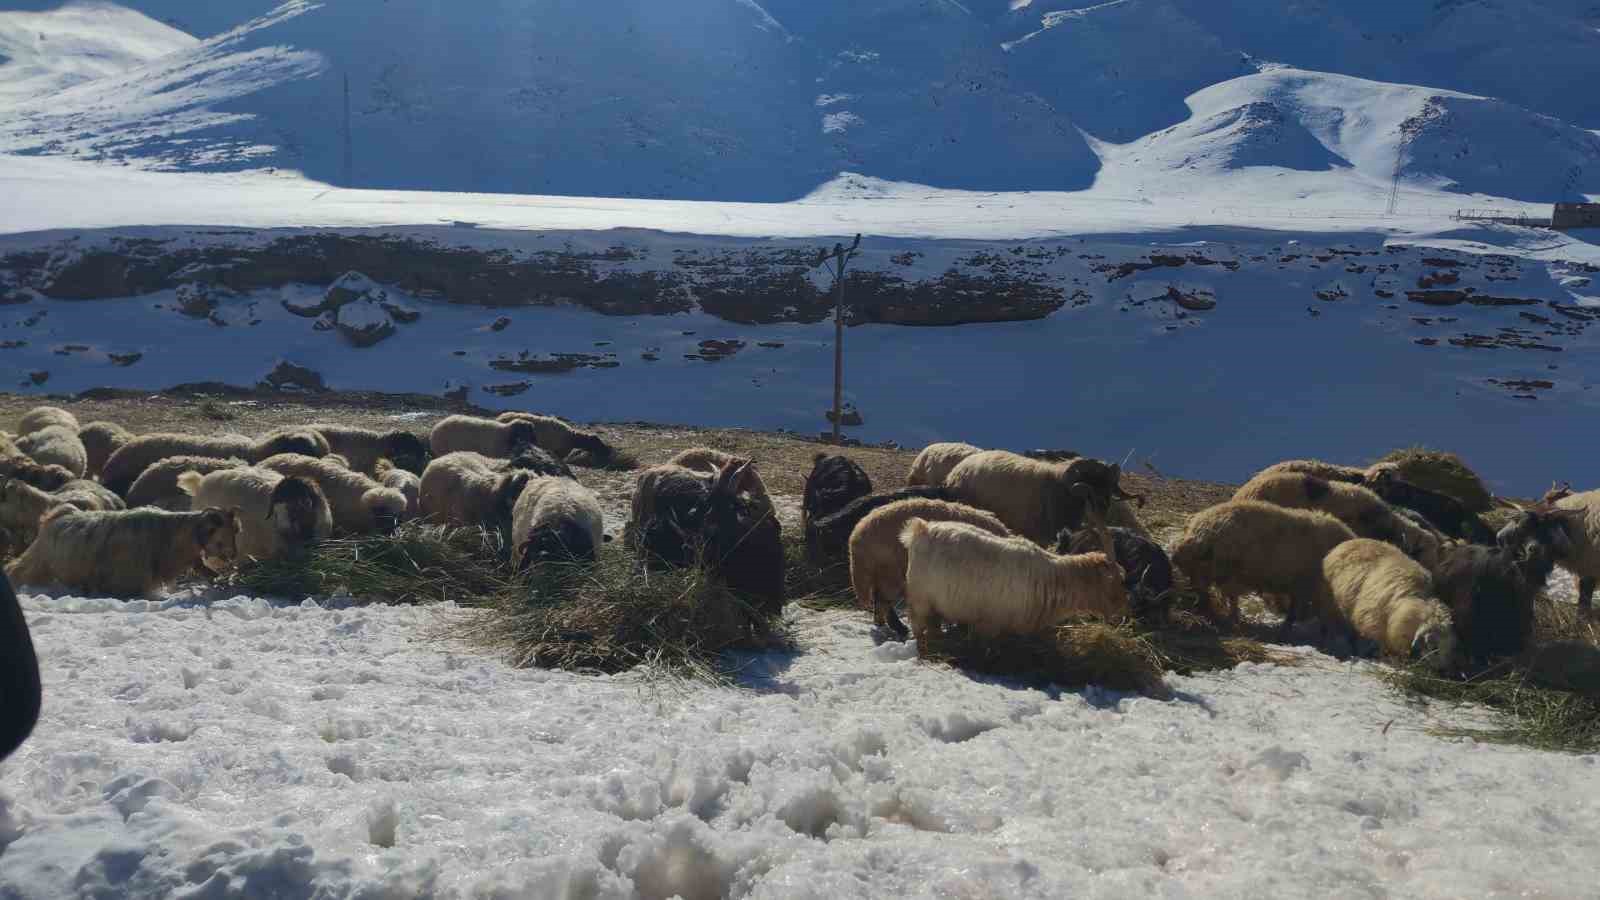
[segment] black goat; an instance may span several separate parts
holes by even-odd
[[[802,526],[814,520],[824,518],[843,509],[852,501],[871,494],[873,487],[870,478],[861,466],[846,456],[819,453],[814,458],[814,465],[805,482],[802,506]]]
[[[542,476],[573,478],[573,472],[569,466],[546,451],[536,446],[526,446],[519,450],[517,454],[500,466],[501,471],[519,470]]]
[[[888,492],[873,494],[857,498],[837,512],[826,517],[809,520],[805,527],[805,539],[808,557],[814,561],[836,559],[846,555],[850,536],[857,524],[871,512],[888,504],[907,499],[932,499],[954,501],[955,497],[946,487],[916,486]]]
[[[1381,470],[1366,481],[1366,485],[1390,505],[1414,511],[1427,521],[1428,525],[1449,537],[1467,540],[1476,544],[1491,545],[1495,543],[1495,534],[1477,515],[1469,512],[1461,502],[1451,496],[1420,487],[1404,480],[1388,470]]]
[[[704,479],[687,470],[672,471],[654,481],[650,503],[651,513],[644,522],[636,523],[639,546],[649,561],[680,567],[702,564],[735,592],[749,599],[763,612],[773,616],[782,610],[785,587],[785,562],[780,527],[768,498],[737,490],[752,462],[737,459],[722,465],[714,479]]]
[[[1159,544],[1127,528],[1112,527],[1108,529],[1112,538],[1116,559],[1125,572],[1124,585],[1128,592],[1133,609],[1137,612],[1146,612],[1170,599],[1174,581],[1172,564],[1166,552]],[[1098,536],[1093,530],[1085,528],[1075,532],[1065,528],[1058,536],[1055,552],[1059,554],[1080,554],[1101,551],[1102,547]]]
[[[1520,654],[1530,643],[1534,626],[1534,602],[1553,569],[1556,560],[1571,552],[1571,542],[1560,519],[1533,511],[1526,512],[1499,534],[1499,546],[1459,545],[1446,551],[1433,572],[1438,599],[1449,605],[1463,650],[1475,661]]]

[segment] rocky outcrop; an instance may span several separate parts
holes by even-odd
[[[279,361],[273,370],[264,377],[259,386],[266,389],[290,391],[324,392],[328,390],[323,378],[319,373],[311,369],[286,361]]]
[[[334,313],[336,330],[352,345],[359,348],[371,347],[392,336],[396,330],[396,326],[381,306],[370,300],[364,299],[346,303]]]

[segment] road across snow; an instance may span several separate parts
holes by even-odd
[[[799,612],[800,653],[750,658],[741,690],[513,668],[438,637],[456,608],[282,606],[247,598],[125,602],[24,597],[45,672],[46,714],[34,738],[0,768],[0,897],[731,897],[1394,896],[1591,896],[1600,823],[1598,760],[1435,739],[1421,713],[1396,701],[1362,663],[1343,665],[1316,655],[1303,667],[1244,666],[1232,672],[1171,680],[1179,699],[1165,702],[1098,691],[1050,692],[987,681],[916,662],[907,644],[873,645],[860,614]]]

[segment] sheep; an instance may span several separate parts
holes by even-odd
[[[14,584],[59,585],[75,590],[121,596],[150,596],[200,563],[218,574],[232,566],[237,556],[236,541],[240,526],[238,510],[210,508],[184,514],[150,509],[107,512],[86,512],[60,505],[43,517],[38,537],[5,571]]]
[[[1192,516],[1171,554],[1171,561],[1204,596],[1215,586],[1224,599],[1225,619],[1231,624],[1238,623],[1238,597],[1250,591],[1287,598],[1279,607],[1286,615],[1281,632],[1287,634],[1301,610],[1314,604],[1321,588],[1321,561],[1335,546],[1358,537],[1347,525],[1325,512],[1289,508],[1253,500],[1234,500],[1215,505]]]
[[[1000,537],[963,522],[930,522],[914,517],[906,522],[900,538],[907,550],[906,597],[919,657],[929,654],[929,639],[944,621],[970,625],[982,636],[1043,631],[1067,619],[1089,615],[1113,618],[1129,613],[1123,570],[1111,556],[1110,538],[1102,533],[1102,551],[1061,557],[1021,537]]]
[[[224,459],[204,456],[180,455],[157,460],[141,472],[126,492],[125,499],[130,507],[152,506],[173,511],[186,511],[192,508],[192,498],[177,486],[177,477],[184,472],[192,470],[204,475],[217,471],[244,467],[245,461],[236,457]]]
[[[59,425],[50,425],[19,437],[16,441],[17,448],[37,462],[44,465],[59,465],[71,472],[74,478],[83,478],[87,472],[88,458],[86,449],[75,430]]]
[[[698,447],[681,451],[669,460],[669,465],[674,465],[702,473],[713,478],[731,462],[742,460],[727,452],[705,447]],[[743,469],[743,480],[736,489],[765,501],[770,505],[770,497],[763,480],[752,465]]]
[[[575,477],[569,465],[565,462],[554,457],[546,451],[537,447],[525,447],[515,456],[509,460],[495,461],[496,471],[523,470],[535,475],[571,478]]]
[[[53,491],[76,479],[72,472],[62,466],[53,464],[47,465],[38,463],[28,457],[19,455],[12,457],[0,458],[0,478],[16,479],[45,491]]]
[[[17,436],[22,437],[50,427],[60,427],[74,433],[79,432],[79,422],[73,413],[59,407],[41,406],[30,410],[20,418],[17,428]]]
[[[96,421],[83,426],[78,431],[78,435],[85,448],[87,456],[86,477],[98,478],[103,470],[106,462],[114,452],[133,440],[133,434],[115,423],[104,421]]]
[[[392,465],[388,459],[384,458],[378,460],[374,467],[374,478],[383,486],[399,491],[406,499],[406,508],[401,521],[409,521],[416,518],[420,515],[419,503],[421,479],[418,475],[410,471]]]
[[[1450,608],[1436,598],[1431,573],[1393,545],[1377,540],[1359,538],[1337,545],[1321,562],[1322,582],[1317,603],[1325,629],[1340,628],[1356,637],[1376,642],[1387,655],[1424,661],[1441,672],[1454,663],[1458,641]]]
[[[572,479],[546,476],[529,478],[512,508],[512,551],[515,568],[523,570],[543,562],[569,560],[591,562],[596,559],[600,544],[604,542],[602,506],[593,491]]]
[[[524,448],[538,446],[537,429],[533,423],[525,421],[500,422],[495,420],[462,415],[452,415],[438,422],[430,432],[430,449],[435,458],[452,453],[466,451],[476,452],[490,458],[507,459],[514,457]]]
[[[1365,485],[1384,501],[1399,510],[1404,509],[1412,510],[1425,519],[1428,527],[1450,537],[1487,545],[1495,542],[1495,533],[1476,514],[1469,512],[1460,501],[1448,495],[1416,486],[1400,477],[1398,467],[1392,463],[1380,463],[1367,470]]]
[[[1358,536],[1387,541],[1398,546],[1427,567],[1437,564],[1443,540],[1438,534],[1395,512],[1373,492],[1359,485],[1342,482],[1332,482],[1310,475],[1291,473],[1256,476],[1238,490],[1232,498],[1236,501],[1261,501],[1289,508],[1318,510],[1329,513],[1347,524]]]
[[[842,509],[855,499],[872,494],[873,485],[870,478],[861,466],[846,456],[817,453],[813,459],[813,469],[806,478],[803,491],[801,520],[803,529],[814,519],[821,519]]]
[[[58,493],[44,491],[17,479],[0,479],[0,530],[8,531],[24,545],[32,541],[38,532],[39,522],[45,514],[59,506],[66,505],[86,511],[103,511],[122,508],[119,506],[106,506],[97,495],[86,492]]]
[[[998,536],[1010,537],[1010,530],[993,514],[957,503],[931,499],[906,499],[883,505],[861,518],[849,537],[848,546],[851,583],[859,606],[873,610],[875,624],[881,628],[890,628],[903,639],[907,633],[906,627],[894,612],[894,604],[906,595],[907,551],[900,538],[904,525],[912,518],[928,521],[952,521],[963,522]]]
[[[237,457],[253,464],[275,455],[291,453],[321,458],[331,452],[326,438],[312,430],[290,429],[270,433],[257,440],[235,434],[210,436],[176,433],[161,433],[141,435],[114,453],[108,460],[101,476],[101,482],[120,495],[126,497],[132,484],[147,467],[160,460],[176,456],[195,456],[225,459]]]
[[[846,553],[851,534],[860,521],[875,510],[896,502],[915,499],[954,500],[954,496],[947,488],[934,486],[917,486],[895,491],[873,494],[854,500],[843,509],[827,517],[806,522],[804,533],[808,559],[819,562],[839,557]]]
[[[1174,586],[1172,563],[1165,550],[1147,535],[1129,528],[1107,527],[1113,542],[1115,558],[1126,574],[1125,586],[1134,609],[1141,612],[1155,608],[1171,597]],[[1083,554],[1099,549],[1100,536],[1093,529],[1064,529],[1058,536],[1055,547],[1056,554]]]
[[[373,476],[380,459],[387,459],[393,467],[420,475],[430,458],[428,443],[412,432],[401,430],[384,432],[353,426],[318,423],[306,427],[319,433],[328,441],[330,452],[345,457],[349,468]]]
[[[535,476],[524,470],[497,471],[493,460],[472,451],[458,451],[438,456],[430,461],[421,478],[418,506],[421,516],[436,523],[469,526],[481,525],[500,534],[509,542],[513,506],[528,481]]]
[[[943,481],[959,501],[992,511],[1016,533],[1041,545],[1052,543],[1062,527],[1081,528],[1086,507],[1092,506],[1102,517],[1114,499],[1128,499],[1119,486],[1120,467],[1084,457],[1057,464],[1036,461],[1005,451],[984,451],[967,457],[952,469]],[[1083,495],[1073,489],[1079,484],[1089,484],[1093,490]]]
[[[99,483],[84,478],[65,483],[52,494],[60,503],[64,503],[85,511],[115,511],[129,508],[125,501]]]
[[[1256,474],[1251,480],[1283,474],[1299,474],[1310,475],[1328,481],[1355,484],[1362,484],[1366,479],[1367,470],[1315,460],[1287,460],[1270,466]]]
[[[203,475],[194,469],[178,475],[177,486],[200,507],[236,508],[241,511],[237,550],[239,557],[263,561],[295,555],[311,544],[329,538],[333,527],[332,511],[324,492],[313,479],[295,475],[286,476],[262,467],[243,467],[215,471]]]
[[[399,491],[385,486],[362,473],[350,470],[334,461],[295,454],[279,454],[262,460],[258,466],[284,475],[297,475],[315,480],[322,490],[332,511],[334,526],[341,531],[353,534],[390,534],[395,530],[407,507],[406,497]]]
[[[559,418],[514,411],[500,413],[496,420],[501,423],[526,422],[534,426],[536,445],[560,461],[576,451],[584,451],[597,460],[605,460],[612,456],[614,449],[595,433],[579,430]]]
[[[933,443],[923,449],[914,460],[908,474],[907,486],[942,486],[950,471],[967,458],[983,451],[983,449],[970,444],[955,442]]]

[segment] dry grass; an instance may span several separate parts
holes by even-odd
[[[1477,474],[1456,454],[1418,446],[1396,450],[1380,458],[1379,462],[1392,462],[1398,464],[1402,478],[1420,487],[1448,495],[1462,502],[1469,511],[1481,513],[1490,510],[1493,505],[1493,497]]]

